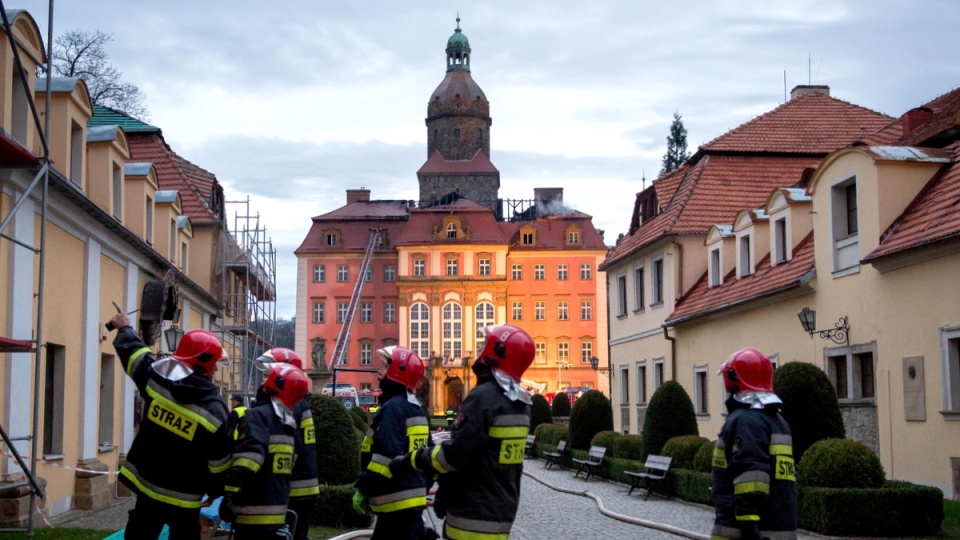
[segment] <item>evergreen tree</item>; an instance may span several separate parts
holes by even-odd
[[[675,169],[682,165],[692,155],[687,150],[687,131],[683,124],[681,115],[675,110],[673,117],[673,121],[670,127],[670,133],[667,139],[667,149],[662,162],[662,168],[659,174],[662,175]]]

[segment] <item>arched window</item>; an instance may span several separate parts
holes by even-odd
[[[482,348],[484,337],[483,329],[488,326],[491,326],[495,324],[494,317],[494,307],[491,303],[483,302],[477,305],[475,309],[476,336],[477,342],[477,348]]]
[[[429,341],[429,309],[427,305],[423,303],[414,303],[410,309],[410,348],[418,354],[425,362],[430,358]]]
[[[443,306],[442,314],[443,320],[443,337],[442,341],[443,355],[444,359],[453,358],[462,358],[462,309],[459,304],[449,303]]]

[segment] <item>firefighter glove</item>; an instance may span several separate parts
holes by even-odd
[[[236,511],[233,506],[231,496],[227,495],[222,498],[220,504],[218,514],[222,521],[230,523],[234,523],[237,517]]]
[[[390,472],[395,476],[408,474],[414,471],[412,460],[415,456],[412,454],[405,454],[400,456],[395,457],[390,461],[389,466]]]
[[[359,491],[355,491],[352,501],[354,511],[361,516],[369,516],[372,514],[367,498]]]

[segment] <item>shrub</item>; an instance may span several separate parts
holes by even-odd
[[[642,454],[642,439],[641,435],[631,434],[620,437],[617,441],[614,450],[614,457],[630,460],[639,460]]]
[[[705,443],[709,443],[708,439],[695,435],[684,435],[669,439],[664,445],[660,454],[673,458],[671,464],[671,468],[693,469],[694,458],[699,450]]]
[[[644,446],[642,461],[650,454],[660,455],[664,444],[671,438],[684,435],[699,435],[697,423],[693,405],[688,395],[681,385],[675,381],[667,381],[661,385],[651,397],[646,413],[642,434]]]
[[[534,433],[538,442],[547,445],[556,446],[560,440],[569,440],[569,432],[567,427],[559,424],[542,424],[537,427]]]
[[[824,371],[815,365],[800,361],[787,363],[775,370],[773,379],[774,390],[783,401],[782,415],[790,426],[793,443],[794,462],[799,463],[810,445],[820,440],[830,438],[846,438],[845,430],[835,389]]]
[[[341,485],[354,483],[359,474],[359,445],[355,432],[356,428],[349,414],[340,401],[330,396],[318,395],[314,394],[309,397],[317,438],[317,459],[319,472],[318,479],[321,484]]]
[[[716,445],[716,441],[707,441],[701,445],[699,449],[697,450],[693,460],[693,470],[700,472],[712,472],[712,466],[713,456]]]
[[[530,431],[531,433],[535,433],[536,428],[542,424],[549,424],[553,422],[550,406],[545,397],[539,394],[534,394],[531,396],[532,402],[531,410]]]
[[[613,415],[610,401],[605,395],[598,391],[590,391],[583,394],[576,402],[570,413],[570,446],[575,449],[588,449],[591,441],[596,433],[613,429]]]
[[[369,423],[366,412],[365,412],[359,407],[354,407],[349,410],[351,419],[356,427],[362,432],[366,433]]]
[[[619,440],[622,439],[623,435],[616,431],[609,430],[599,432],[594,435],[590,442],[590,446],[600,446],[607,449],[606,457],[614,457],[614,449],[615,449]]]
[[[366,528],[371,524],[372,518],[368,516],[358,516],[353,509],[352,498],[356,488],[351,484],[346,485],[321,485],[318,498],[314,501],[309,521],[314,524],[343,529],[354,528]]]
[[[808,449],[799,465],[798,481],[801,485],[808,486],[838,488],[879,488],[885,483],[885,472],[879,459],[875,453],[863,444],[848,439],[825,439],[815,443]]]
[[[944,519],[944,503],[942,491],[937,488],[912,484],[905,482],[887,481],[881,489],[826,488],[804,486],[799,491],[798,505],[799,527],[829,535],[847,535],[859,537],[927,537],[937,533]]]
[[[570,416],[571,408],[568,396],[565,392],[560,392],[555,395],[551,405],[551,409],[553,417],[566,417]]]

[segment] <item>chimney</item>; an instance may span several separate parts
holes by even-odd
[[[370,195],[371,191],[365,188],[361,187],[360,189],[346,189],[347,199],[347,205],[357,202],[366,202],[370,200]]]
[[[933,115],[933,111],[926,107],[918,107],[908,111],[901,116],[902,132],[902,136],[905,138],[911,134],[915,129],[928,121]]]
[[[830,93],[829,86],[825,85],[798,85],[791,90],[790,99],[793,100],[798,98],[806,94],[820,94],[829,97]]]
[[[534,197],[537,204],[547,204],[555,202],[561,204],[563,203],[563,188],[534,188]]]

